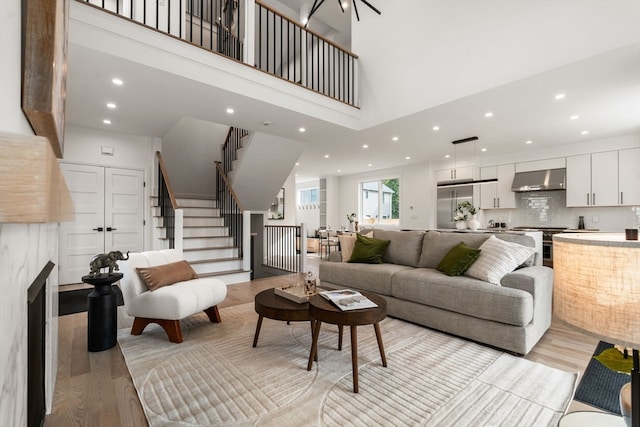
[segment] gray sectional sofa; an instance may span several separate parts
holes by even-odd
[[[493,346],[518,354],[527,354],[551,325],[552,308],[553,270],[540,265],[538,252],[521,267],[503,277],[500,286],[465,276],[448,276],[436,269],[437,265],[450,249],[461,241],[471,247],[477,248],[492,235],[488,233],[456,233],[432,231],[395,231],[375,229],[372,236],[377,239],[391,240],[381,264],[342,263],[340,253],[333,253],[331,261],[321,263],[319,267],[320,287],[332,289],[348,288],[373,292],[386,298],[388,305],[388,315]],[[500,239],[534,247],[534,240],[527,235],[506,234],[495,234]]]

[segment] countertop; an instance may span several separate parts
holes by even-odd
[[[541,230],[535,229],[519,229],[493,228],[487,229],[479,229],[475,230],[467,229],[436,229],[436,231],[443,232],[469,233],[505,233],[523,235],[534,232],[541,232]]]
[[[573,244],[599,246],[619,247],[640,248],[640,240],[625,240],[625,233],[563,233],[553,235],[553,242],[563,242]]]

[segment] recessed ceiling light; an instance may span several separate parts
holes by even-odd
[[[450,158],[450,155],[448,154],[443,157],[447,158]]]
[[[588,130],[584,130],[580,133],[583,135],[585,135],[589,134],[589,131]]]
[[[300,164],[301,163],[297,162],[296,161],[295,166],[300,166]]]
[[[346,1],[344,1],[340,4],[342,4],[342,7],[346,9],[348,6],[348,2]]]
[[[437,131],[441,128],[440,127],[436,125],[437,126],[433,126],[433,131]]]
[[[564,99],[566,95],[563,93],[559,93],[555,95],[555,99],[558,100]]]
[[[525,144],[531,144],[534,142],[532,140],[529,140],[525,141]]]
[[[400,139],[396,136],[395,135],[392,139],[392,141],[397,141]]]
[[[104,118],[103,123],[109,125],[111,124],[111,120],[107,119],[105,119]]]
[[[412,158],[410,156],[406,156],[405,158],[406,160],[410,160]]]
[[[339,169],[336,171],[339,173],[341,173],[341,170]]]
[[[325,154],[324,157],[326,159],[328,159],[330,156],[327,154]]]
[[[373,165],[370,163],[366,166],[370,167]]]
[[[232,108],[227,108],[226,111],[228,114],[232,114],[234,113],[234,109]]]
[[[366,149],[370,147],[366,144],[365,144],[361,147],[364,149]]]
[[[112,102],[108,103],[107,102],[106,106],[111,109],[115,109],[117,107],[115,103],[110,103]]]
[[[299,130],[300,133],[302,133],[306,132],[306,129],[304,127],[300,127]]]
[[[270,121],[264,121],[263,124],[264,126],[268,126],[272,125],[272,122]]]
[[[569,118],[572,120],[575,120],[579,118],[579,116],[577,115],[573,115]]]
[[[112,81],[112,83],[119,86],[123,85],[123,80],[122,80],[118,78],[113,78]]]
[[[482,152],[486,152],[487,150],[487,148],[482,148],[481,150]]]
[[[485,112],[485,117],[488,118],[493,117],[493,113],[491,112],[487,112],[486,114]]]

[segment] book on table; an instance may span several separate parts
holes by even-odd
[[[318,294],[336,305],[339,308],[344,311],[376,307],[378,305],[357,291],[349,289],[344,289],[342,290],[323,291]]]

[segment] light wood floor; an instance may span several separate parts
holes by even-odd
[[[139,400],[118,345],[106,351],[91,353],[87,351],[87,312],[59,317],[59,366],[52,413],[45,417],[45,427],[60,426],[119,426],[134,427],[147,425]],[[589,361],[598,340],[584,335],[554,321],[549,331],[525,358],[567,371],[582,373]],[[257,292],[297,280],[295,275],[264,279],[228,286],[228,296],[220,308],[252,302]],[[123,307],[118,307],[118,328],[130,327],[132,321],[124,312]],[[592,407],[574,401],[568,410],[596,410]]]

